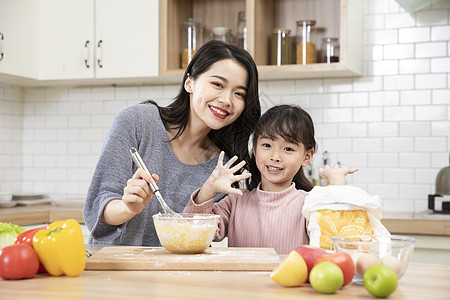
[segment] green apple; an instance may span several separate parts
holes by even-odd
[[[324,294],[333,294],[342,287],[344,280],[344,276],[343,272],[339,266],[334,263],[325,261],[317,264],[312,268],[309,276],[309,280],[312,287],[317,291]]]
[[[367,291],[374,296],[378,298],[386,298],[396,290],[398,282],[398,278],[393,270],[387,266],[383,265],[376,265],[371,267],[365,272],[363,277],[364,285]]]

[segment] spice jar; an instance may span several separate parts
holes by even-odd
[[[339,45],[338,38],[327,37],[322,39],[321,52],[322,62],[324,63],[328,63],[339,62]]]
[[[198,49],[201,47],[202,43],[203,28],[201,23],[190,17],[186,22],[183,23],[182,28],[182,42],[181,46],[182,50],[181,59],[181,66],[184,70],[186,68],[192,59]]]
[[[246,19],[246,15],[245,11],[239,11],[238,15],[237,32],[237,45],[245,49],[247,49],[247,36]]]
[[[297,64],[311,64],[316,62],[316,49],[315,45],[311,40],[311,31],[312,27],[316,24],[316,20],[297,20],[297,34],[298,38],[297,49]]]
[[[279,66],[291,63],[290,62],[290,38],[289,33],[290,35],[291,30],[286,28],[275,28],[272,35],[271,52],[271,64]]]
[[[211,38],[213,40],[221,40],[227,43],[233,43],[234,41],[234,39],[231,32],[231,29],[227,27],[214,27],[213,29],[212,27]]]

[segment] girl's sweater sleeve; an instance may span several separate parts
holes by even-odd
[[[218,202],[214,202],[214,197],[208,200],[201,204],[196,204],[193,200],[198,193],[200,189],[197,189],[191,196],[190,200],[184,210],[185,213],[215,214],[220,216],[219,226],[219,232],[215,236],[214,241],[218,242],[223,240],[228,234],[228,227],[233,210],[234,196],[228,195]]]

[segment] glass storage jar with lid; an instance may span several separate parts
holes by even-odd
[[[238,15],[237,32],[236,34],[237,38],[237,45],[245,49],[247,49],[247,34],[246,19],[246,15],[245,11],[239,11]]]
[[[234,42],[234,38],[232,34],[232,30],[230,28],[226,27],[214,27],[213,29],[212,27],[211,38],[213,40],[221,40],[227,43],[232,43]]]
[[[272,36],[271,49],[271,64],[279,66],[282,65],[290,64],[290,47],[291,41],[290,34],[291,30],[286,28],[274,28]]]
[[[323,63],[328,63],[339,62],[339,43],[338,38],[328,37],[322,39],[321,52],[321,58]]]
[[[202,43],[203,27],[201,23],[190,17],[186,22],[183,23],[182,28],[182,42],[181,46],[182,50],[181,59],[181,66],[184,70],[186,68],[192,59],[198,49],[201,47]]]
[[[311,64],[316,62],[316,49],[315,45],[311,40],[311,33],[312,27],[316,24],[316,20],[297,20],[297,39],[298,37],[297,44],[297,64]]]

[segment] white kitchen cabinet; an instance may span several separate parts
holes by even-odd
[[[159,34],[159,5],[157,0],[40,0],[40,27],[39,34],[40,38],[39,53],[39,79],[44,80],[78,79],[95,78],[124,78],[157,76],[159,67],[159,48],[158,44]]]
[[[94,28],[94,0],[40,0],[40,8],[39,15],[40,23],[39,32],[40,41],[39,48],[39,79],[69,79],[94,78],[94,64],[93,45],[95,41]]]
[[[157,76],[159,71],[159,0],[96,0],[96,4],[95,29],[97,53],[96,60],[96,78],[121,78],[138,77]],[[97,46],[101,44],[100,48]]]
[[[39,40],[38,37],[38,2],[25,0],[0,0],[0,73],[16,76],[27,77],[38,77],[38,52],[34,50],[37,49]]]

